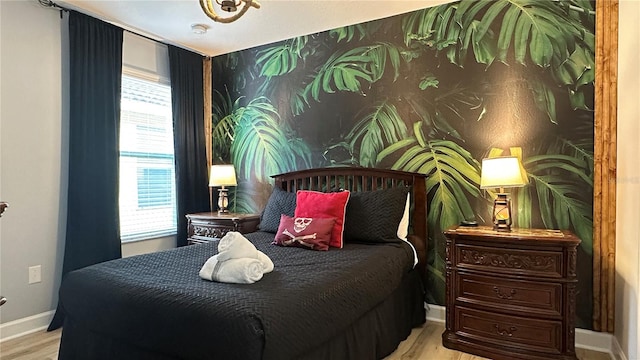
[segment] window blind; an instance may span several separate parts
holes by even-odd
[[[148,77],[144,78],[123,73],[122,82],[120,138],[120,224],[122,241],[132,241],[176,234],[176,206],[173,131],[171,105],[171,87],[160,80],[153,80]]]

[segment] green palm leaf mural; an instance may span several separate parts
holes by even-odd
[[[393,169],[420,173],[428,175],[427,184],[427,191],[431,198],[428,214],[428,222],[432,229],[445,229],[460,222],[461,220],[473,218],[474,212],[467,196],[473,198],[480,195],[478,188],[480,179],[478,162],[472,157],[470,153],[452,141],[442,140],[425,141],[420,129],[416,126],[418,130],[413,138],[403,140],[389,146],[378,155],[378,162],[382,162],[388,157],[396,153],[401,153],[391,167]]]
[[[577,1],[570,6],[565,6],[565,2],[530,0],[501,0],[489,1],[463,0],[456,4],[448,4],[419,11],[412,14],[403,21],[403,27],[405,31],[405,44],[410,45],[416,41],[433,47],[439,52],[444,52],[449,61],[460,66],[466,65],[468,51],[473,51],[475,61],[490,66],[496,59],[505,64],[512,62],[526,66],[532,64],[549,71],[557,83],[568,87],[567,93],[575,109],[586,109],[582,87],[593,82],[594,76],[595,38],[592,32],[586,31],[576,14],[582,11],[588,13],[591,8],[589,2]],[[554,88],[539,82],[530,86],[536,98],[536,105],[545,113],[552,122],[556,122]]]
[[[247,180],[243,179],[238,182],[238,187],[232,187],[229,191],[230,206],[229,207],[233,212],[242,213],[255,213],[260,207],[256,200],[258,198],[258,192],[250,186],[251,184]]]
[[[386,144],[394,144],[407,136],[407,128],[403,119],[402,119],[394,105],[385,100],[371,108],[369,112],[357,123],[346,137],[351,149],[351,153],[357,154],[360,166],[373,167],[377,164],[377,156]]]
[[[217,161],[223,162],[230,157],[230,149],[234,136],[235,127],[237,124],[238,119],[234,112],[240,107],[239,103],[242,98],[238,98],[234,103],[228,92],[224,95],[218,91],[214,91],[214,100],[212,103],[212,123],[213,127],[212,132],[213,158]]]
[[[298,66],[298,59],[304,58],[302,52],[308,40],[308,36],[301,36],[286,41],[280,44],[272,46],[258,52],[258,57],[256,61],[257,65],[261,67],[260,75],[268,77],[279,76],[292,72]]]
[[[539,205],[541,219],[547,228],[556,229],[573,229],[582,241],[581,246],[588,254],[592,253],[593,224],[591,199],[593,186],[593,180],[583,171],[586,165],[583,159],[566,155],[550,154],[533,156],[525,159],[524,164],[532,183]]]
[[[363,82],[373,83],[379,80],[386,70],[387,62],[389,62],[394,72],[394,79],[398,77],[400,64],[400,53],[397,48],[387,43],[379,43],[374,45],[354,48],[343,53],[338,53],[331,55],[318,71],[312,82],[304,89],[304,97],[308,103],[309,96],[318,102],[321,92],[332,94],[338,91],[361,92]]]
[[[357,37],[359,41],[363,39],[367,36],[368,32],[366,24],[355,24],[357,25],[352,25],[330,30],[329,33],[330,36],[336,38],[336,42],[344,41],[349,42]]]
[[[481,107],[483,99],[460,84],[447,85],[441,88],[439,86],[439,80],[429,74],[425,75],[431,79],[432,85],[423,90],[418,96],[408,96],[406,100],[412,112],[423,120],[425,128],[429,130],[429,138],[449,137],[464,141],[456,127],[467,120],[467,114],[470,109],[475,110]],[[482,116],[481,112],[478,116]]]
[[[266,98],[261,97],[251,101],[246,107],[241,108],[236,111],[238,122],[234,132],[235,137],[231,145],[231,157],[232,161],[240,171],[244,178],[255,178],[262,182],[269,182],[269,176],[294,170],[300,165],[309,167],[310,163],[310,151],[306,143],[299,141],[290,141],[285,128],[277,121],[278,115],[275,109]]]

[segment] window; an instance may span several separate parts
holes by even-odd
[[[141,75],[138,70],[127,73],[125,68],[122,79],[120,139],[120,228],[122,241],[138,240],[176,234],[176,215],[174,153],[171,101],[171,91],[168,81]]]
[[[148,208],[162,206],[172,206],[172,195],[171,188],[164,185],[171,183],[171,178],[173,175],[171,169],[139,168],[138,171],[138,208]]]

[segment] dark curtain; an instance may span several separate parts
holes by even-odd
[[[186,221],[185,215],[196,212],[209,211],[209,196],[204,121],[203,74],[203,56],[174,46],[169,45],[170,77],[172,93],[172,106],[174,126],[174,137],[176,176],[177,206],[177,246],[183,246],[187,244]]]
[[[70,96],[69,119],[69,165],[67,219],[65,250],[62,277],[69,272],[86,266],[121,257],[121,244],[119,228],[118,190],[119,172],[119,147],[118,138],[119,128],[123,31],[119,28],[72,10],[69,15],[69,55],[70,67],[69,92]],[[64,308],[59,302],[57,310],[48,330],[59,328],[64,322]]]

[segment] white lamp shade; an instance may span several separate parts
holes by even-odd
[[[209,183],[209,187],[230,186],[235,186],[237,185],[235,169],[233,165],[212,165],[210,170]]]
[[[516,157],[509,156],[507,157],[502,157],[486,158],[482,160],[481,180],[480,189],[493,188],[497,188],[520,187],[526,185],[528,181],[527,175],[518,158]]]

